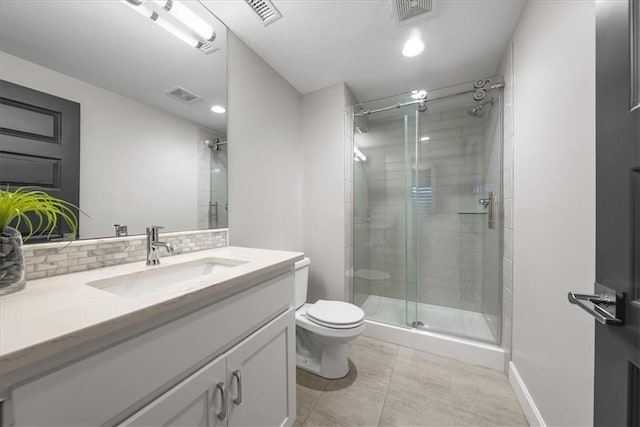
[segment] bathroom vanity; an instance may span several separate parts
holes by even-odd
[[[303,257],[301,253],[226,247],[161,259],[163,265],[150,267],[135,263],[30,281],[24,291],[0,299],[0,396],[2,400],[2,425],[171,425],[202,426],[245,425],[292,425],[295,419],[295,336],[293,263]]]

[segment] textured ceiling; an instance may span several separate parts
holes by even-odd
[[[187,45],[160,27],[119,1],[55,0],[0,0],[0,50],[108,90],[169,112],[226,135],[226,114],[213,114],[209,108],[215,104],[226,105],[226,28],[198,2],[187,2],[189,6],[214,27],[218,37],[215,42],[220,50],[207,55]],[[195,104],[184,104],[166,95],[166,91],[179,85],[204,98]]]
[[[243,0],[200,0],[208,8],[300,92],[307,93],[343,81],[347,83],[358,100],[362,102],[419,88],[433,89],[493,75],[525,5],[525,0],[434,0],[435,12],[412,19],[402,24],[397,23],[394,10],[394,3],[390,0],[273,0],[283,18],[265,27]],[[425,42],[425,51],[417,57],[407,58],[401,55],[402,44],[413,34],[419,35]]]

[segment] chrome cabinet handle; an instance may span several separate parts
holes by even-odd
[[[600,294],[593,295],[587,294],[579,294],[568,292],[568,299],[570,303],[576,305],[594,317],[600,323],[606,325],[622,325],[624,322],[624,294],[617,294],[609,295],[604,292]],[[589,306],[590,302],[594,306]]]
[[[225,394],[225,386],[223,382],[219,382],[216,386],[216,388],[220,391],[221,395],[221,403],[222,401],[220,412],[216,414],[218,419],[223,421],[226,417],[227,410],[226,406],[226,402],[227,400]]]
[[[242,403],[242,385],[241,374],[240,370],[235,370],[232,372],[232,376],[236,378],[237,382],[237,396],[233,401],[234,404],[238,406]]]

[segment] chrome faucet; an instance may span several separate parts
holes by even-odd
[[[147,238],[146,242],[147,254],[146,261],[146,265],[156,265],[160,264],[160,260],[157,253],[157,248],[164,247],[170,254],[174,254],[174,247],[169,243],[159,241],[159,229],[164,228],[160,226],[151,226],[146,228]]]

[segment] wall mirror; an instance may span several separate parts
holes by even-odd
[[[127,1],[59,0],[39,1],[3,0],[0,4],[0,183],[3,187],[37,185],[57,196],[75,188],[80,209],[88,215],[80,215],[79,239],[116,236],[116,224],[125,225],[129,235],[142,234],[149,225],[165,226],[164,232],[227,227],[226,70],[226,28],[204,5],[196,1]],[[64,237],[62,228],[53,238]],[[78,139],[77,148],[67,140]]]

